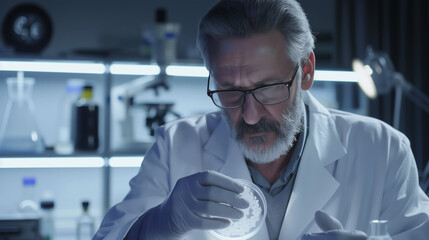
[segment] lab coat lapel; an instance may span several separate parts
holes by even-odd
[[[231,138],[229,133],[229,129],[223,120],[217,127],[210,138],[205,147],[206,150],[220,159],[218,167],[220,174],[221,173],[234,178],[244,179],[248,181],[252,182],[252,180],[248,169],[241,151],[239,148],[237,143]],[[265,223],[258,233],[250,239],[258,240],[262,240],[269,239],[268,231]]]
[[[218,161],[210,163],[210,169],[214,169],[230,177],[244,179],[252,182],[251,177],[241,151],[240,150],[236,142],[230,137],[229,128],[224,120],[222,120],[213,132],[205,146],[205,150],[216,157]]]
[[[299,167],[294,186],[286,212],[282,226],[279,239],[299,239],[302,234],[314,218],[314,213],[324,207],[331,198],[340,185],[325,167],[346,154],[345,149],[340,140],[335,127],[326,109],[322,107],[308,94],[303,97],[305,103],[309,106],[310,112],[310,131]]]

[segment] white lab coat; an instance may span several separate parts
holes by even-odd
[[[314,213],[321,209],[340,220],[345,229],[369,232],[369,221],[375,219],[385,219],[389,221],[389,231],[394,239],[429,239],[429,199],[419,187],[415,161],[406,137],[383,122],[370,118],[325,108],[307,92],[303,92],[304,103],[309,107],[309,136],[303,153],[296,180],[280,233],[279,239],[299,239],[305,233],[321,231],[314,222]],[[179,120],[158,129],[155,144],[147,153],[138,174],[130,182],[131,190],[122,202],[113,207],[105,217],[95,239],[122,239],[137,219],[147,210],[159,204],[166,198],[178,179],[200,171],[209,169],[218,171],[231,177],[251,180],[247,166],[237,145],[230,137],[227,124],[218,112],[199,117]],[[215,239],[208,231],[192,231],[185,239]],[[264,226],[252,239],[263,240],[268,238],[267,226]]]

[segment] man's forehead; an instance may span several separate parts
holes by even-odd
[[[214,54],[216,58],[223,57],[227,57],[231,55],[243,56],[252,54],[264,56],[270,56],[278,54],[279,47],[281,46],[270,44],[271,41],[267,41],[267,39],[259,37],[254,37],[247,39],[242,38],[238,38],[224,39],[217,42],[214,47]]]
[[[286,60],[286,47],[283,35],[277,31],[272,31],[272,32],[256,34],[252,36],[244,38],[235,37],[222,39],[215,41],[210,49],[211,51],[211,69],[214,70],[218,68],[236,66],[241,66],[257,64],[263,64],[269,62]]]

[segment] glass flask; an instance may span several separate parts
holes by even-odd
[[[34,78],[24,78],[23,73],[18,71],[17,78],[7,78],[8,92],[9,96],[3,118],[0,127],[0,153],[39,153],[44,151],[44,142],[39,130],[35,115],[35,111],[32,98],[32,92],[35,81]]]

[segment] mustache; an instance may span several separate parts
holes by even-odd
[[[250,134],[260,132],[267,131],[280,132],[280,126],[277,122],[269,120],[265,118],[261,118],[258,122],[258,123],[251,125],[246,123],[243,119],[238,123],[235,125],[237,136],[238,138],[242,138],[246,133]]]

